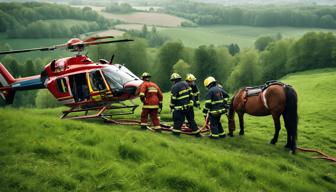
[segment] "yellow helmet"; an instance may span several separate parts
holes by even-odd
[[[211,84],[211,83],[216,82],[215,78],[211,76],[207,77],[204,81],[204,86],[207,87]]]
[[[181,77],[178,73],[175,73],[171,74],[170,80],[173,81],[174,80],[181,79]]]
[[[144,72],[141,76],[142,79],[147,78],[152,76],[148,73],[148,72]]]
[[[187,73],[186,80],[187,81],[195,81],[196,79],[196,78],[193,74],[189,73],[188,75]]]

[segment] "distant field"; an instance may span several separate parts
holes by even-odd
[[[100,36],[107,36],[111,35],[116,37],[121,36],[126,32],[118,30],[113,29],[109,29],[109,30],[94,32],[89,35]]]
[[[145,24],[118,24],[120,25],[116,25],[115,28],[117,29],[132,30],[141,30],[144,25]]]
[[[115,19],[123,21],[129,23],[153,25],[161,26],[166,27],[176,27],[180,26],[181,22],[186,21],[186,19],[181,18],[171,15],[161,13],[143,12],[135,12],[127,14],[114,14],[101,11],[105,8],[104,7],[100,7],[87,5],[83,5],[81,6],[71,6],[81,8],[86,7],[90,7],[106,18],[111,19]],[[149,7],[137,7],[140,9],[144,9]]]
[[[100,12],[100,14],[109,19],[116,19],[129,23],[145,24],[149,25],[153,25],[169,27],[175,27],[180,26],[181,22],[185,21],[186,20],[175,16],[159,13],[138,12],[127,14],[113,14],[104,12]]]
[[[327,29],[311,28],[304,28],[282,27],[260,27],[238,26],[210,26],[208,27],[182,28],[159,28],[159,31],[163,34],[168,36],[174,39],[179,39],[187,46],[193,47],[197,47],[201,45],[207,45],[211,44],[216,45],[225,45],[233,43],[237,43],[241,47],[247,48],[248,47],[253,47],[255,41],[258,37],[268,35],[275,35],[280,32],[284,38],[291,37],[297,37],[301,36],[305,33],[311,31],[322,31],[326,32],[328,31],[336,33],[336,30]]]

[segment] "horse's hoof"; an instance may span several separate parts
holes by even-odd
[[[239,135],[242,135],[240,136],[244,135],[244,132],[239,132]]]
[[[234,137],[233,133],[231,133],[227,134],[231,137]]]
[[[276,142],[273,138],[270,142],[270,144],[271,144],[275,145],[276,143]]]
[[[289,152],[290,154],[295,155],[296,153],[296,151],[294,150],[289,150]]]
[[[283,147],[289,149],[291,147],[287,144]]]

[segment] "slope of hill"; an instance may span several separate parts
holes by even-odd
[[[246,118],[246,135],[242,137],[226,138],[222,140],[211,140],[207,138],[195,138],[188,136],[175,137],[167,133],[156,133],[141,131],[135,126],[120,126],[105,124],[101,121],[74,121],[57,119],[61,109],[25,109],[1,108],[0,113],[0,168],[0,191],[203,191],[336,191],[336,167],[332,163],[321,160],[311,159],[309,154],[301,153],[290,155],[283,147],[286,135],[283,128],[278,144],[274,146],[269,144],[274,128],[270,117],[255,118],[251,117]],[[335,156],[336,131],[333,126],[336,121],[335,115],[336,109],[335,101],[336,91],[334,84],[336,80],[336,69],[325,69],[289,75],[282,81],[292,84],[299,94],[299,145],[303,147],[319,148],[330,154]],[[166,96],[165,109],[162,115],[162,119],[169,119],[169,114],[167,103],[168,99]],[[197,110],[197,121],[201,124],[203,118]]]

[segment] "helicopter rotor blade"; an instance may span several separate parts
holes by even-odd
[[[16,50],[8,51],[4,51],[0,52],[0,55],[5,54],[21,53],[35,51],[51,51],[57,49],[62,48],[66,46],[66,44],[59,44],[61,45],[57,45],[49,47],[38,48],[24,49]]]
[[[120,40],[113,40],[109,41],[93,42],[84,42],[83,45],[88,46],[93,45],[106,44],[113,43],[124,42],[135,41],[132,39],[122,39]]]
[[[69,47],[76,46],[86,46],[103,44],[114,43],[122,42],[135,41],[131,39],[112,40],[110,41],[104,41],[94,42],[94,41],[102,39],[113,38],[113,36],[105,36],[103,37],[98,37],[90,38],[84,41],[78,42],[80,43],[68,44],[69,43],[64,44],[54,45],[54,46],[38,48],[24,49],[17,50],[5,51],[0,52],[0,55],[6,54],[21,53],[35,51],[52,51],[56,49],[62,49],[62,48],[71,50],[72,48]]]
[[[114,38],[114,36],[104,36],[100,37],[92,37],[85,40],[82,42],[90,42],[103,39]]]

